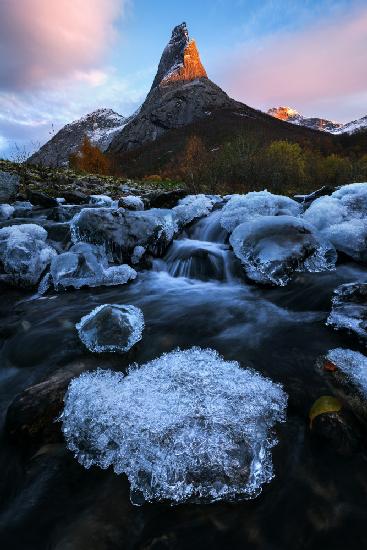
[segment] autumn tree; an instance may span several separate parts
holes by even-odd
[[[198,136],[193,135],[188,138],[183,154],[180,159],[178,167],[178,171],[191,191],[195,193],[198,192],[200,185],[200,180],[204,173],[208,160],[208,154],[203,142]]]
[[[105,175],[110,173],[110,163],[108,157],[96,146],[92,144],[88,136],[85,136],[79,151],[69,156],[69,163],[70,167],[79,172],[93,173]]]

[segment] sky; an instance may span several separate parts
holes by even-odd
[[[172,28],[183,21],[187,22],[191,37],[196,39],[201,58],[209,77],[233,97],[251,106],[262,110],[281,105],[291,106],[306,116],[319,116],[345,123],[367,114],[367,0],[176,0],[0,0],[0,157],[15,159],[36,149],[64,125],[97,108],[109,107],[124,115],[130,115],[143,101],[151,85],[163,49],[170,37]]]

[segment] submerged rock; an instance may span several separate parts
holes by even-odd
[[[0,171],[0,203],[6,203],[14,199],[18,192],[19,187],[20,183],[20,176],[17,174],[9,172]]]
[[[279,195],[275,195],[267,191],[251,192],[244,195],[231,195],[222,210],[220,222],[223,228],[231,232],[239,225],[249,221],[254,220],[260,216],[297,216],[301,213],[302,209],[301,205],[288,197]]]
[[[327,320],[326,324],[338,330],[345,330],[356,335],[367,344],[367,283],[359,283],[355,282],[341,285],[335,289],[332,301],[332,310]]]
[[[283,216],[264,216],[242,224],[236,227],[230,238],[230,242],[236,255],[241,261],[248,277],[258,283],[278,285],[283,286],[287,284],[295,272],[318,272],[335,269],[336,253],[334,247],[315,231],[313,227],[300,219],[285,215]]]
[[[118,261],[129,261],[136,246],[144,247],[146,251],[159,256],[164,252],[178,230],[177,223],[170,210],[153,209],[145,211],[131,211],[120,209],[113,210],[104,208],[97,209],[84,209],[71,221],[71,229],[74,242],[83,241],[101,245]]]
[[[56,251],[46,243],[47,231],[43,228],[35,224],[22,224],[20,225],[13,225],[0,229],[0,282],[12,285],[12,286],[31,287],[38,283],[43,273],[50,263],[53,258],[57,255]]]
[[[102,247],[85,243],[77,243],[70,248],[68,252],[63,253],[53,259],[50,270],[53,284],[56,290],[69,287],[80,288],[84,286],[94,287],[101,286],[112,286],[126,283],[130,280],[135,279],[137,274],[135,270],[126,264],[115,266],[109,266],[107,257]]]
[[[367,262],[367,183],[356,183],[341,187],[330,196],[321,197],[314,201],[304,214],[304,219],[315,226],[335,247],[339,251],[360,262]]]
[[[244,498],[253,498],[260,492],[263,484],[269,482],[273,476],[271,449],[276,442],[272,429],[276,423],[284,421],[287,398],[281,386],[252,371],[240,368],[238,362],[226,362],[215,351],[193,348],[185,351],[174,351],[132,370],[124,377],[122,373],[101,370],[83,374],[71,382],[65,400],[65,407],[61,418],[63,431],[68,447],[86,468],[96,464],[104,469],[112,466],[117,474],[126,473],[131,485],[131,498],[134,504],[155,500],[170,500],[174,502]]]
[[[88,315],[84,316],[76,326],[80,339],[89,350],[93,352],[125,352],[131,349],[142,337],[142,333],[144,326],[144,317],[142,311],[138,308],[132,305],[104,304],[91,311]]]

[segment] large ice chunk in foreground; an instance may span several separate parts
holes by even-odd
[[[255,219],[260,216],[280,216],[284,215],[293,216],[298,216],[302,211],[302,206],[291,198],[279,195],[275,195],[267,191],[260,192],[250,192],[244,195],[232,195],[223,208],[220,222],[223,228],[231,232],[239,225],[245,222]]]
[[[38,283],[43,273],[50,263],[52,258],[56,257],[56,251],[45,242],[47,237],[47,231],[43,228],[35,224],[22,224],[20,225],[13,225],[0,229],[0,281],[15,286],[33,286]]]
[[[142,337],[142,333],[144,326],[144,317],[141,309],[131,305],[105,304],[92,310],[88,315],[84,316],[76,326],[80,339],[89,350],[95,352],[125,352],[132,348]]]
[[[336,329],[342,329],[353,333],[367,341],[367,283],[361,283],[355,282],[341,285],[335,289],[332,301],[332,310],[327,320],[326,324],[332,326]]]
[[[357,261],[367,262],[367,183],[356,183],[341,187],[330,196],[321,197],[313,202],[304,214],[304,219],[315,226],[329,241],[333,243],[336,249],[344,253]]]
[[[130,279],[135,279],[137,274],[135,270],[126,264],[115,266],[109,266],[107,258],[103,248],[98,246],[87,243],[77,243],[70,248],[68,252],[63,253],[53,259],[50,271],[55,289],[73,287],[78,289],[84,286],[94,287],[101,286],[112,286],[127,283]]]
[[[336,255],[334,247],[315,231],[313,227],[300,219],[289,216],[264,216],[238,226],[231,235],[230,242],[236,255],[241,261],[249,278],[260,283],[284,286],[288,283],[294,272],[318,272],[335,269]]]
[[[174,215],[178,221],[178,223],[182,226],[186,225],[195,219],[208,215],[211,211],[216,200],[215,196],[210,197],[203,194],[198,194],[196,195],[189,195],[179,200],[178,205],[172,209]]]
[[[337,368],[339,370],[360,390],[365,397],[367,397],[367,357],[361,353],[347,349],[340,348],[336,348],[329,351],[326,357],[327,360],[334,364]]]
[[[208,501],[254,498],[261,490],[261,486],[273,478],[271,448],[276,442],[272,429],[276,423],[284,421],[287,397],[280,385],[250,370],[240,368],[239,363],[225,361],[214,350],[193,348],[185,351],[173,351],[130,371],[125,378],[122,373],[101,370],[83,374],[71,382],[65,398],[65,407],[62,415],[63,431],[68,447],[87,469],[94,464],[106,469],[111,465],[117,474],[125,473],[130,481],[132,503],[139,504],[144,499],[148,501],[168,499],[176,503],[188,500],[199,501],[203,499]]]

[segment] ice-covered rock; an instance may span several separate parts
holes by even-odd
[[[318,272],[335,269],[336,252],[333,246],[314,230],[312,226],[301,219],[285,215],[283,216],[263,216],[237,226],[230,237],[230,242],[236,255],[241,261],[248,277],[258,283],[271,284],[283,286],[288,283],[294,272]]]
[[[83,210],[72,219],[71,227],[73,242],[81,241],[104,245],[109,254],[119,261],[130,261],[135,247],[140,246],[145,248],[149,252],[155,255],[161,255],[172,240],[178,229],[177,223],[173,216],[172,211],[160,209],[153,209],[145,211],[132,211],[120,209],[113,210],[104,208],[94,209],[87,208]]]
[[[142,246],[136,246],[133,251],[131,258],[131,262],[134,264],[138,264],[144,255],[145,253],[145,248]]]
[[[355,334],[367,342],[367,283],[361,283],[355,282],[341,285],[335,289],[332,301],[332,309],[326,323],[336,329],[341,329]]]
[[[211,211],[215,202],[215,198],[202,194],[195,195],[189,195],[179,200],[178,204],[172,210],[180,226],[186,225],[195,219],[208,215]]]
[[[326,359],[333,364],[334,364],[337,369],[342,372],[351,383],[362,393],[365,398],[367,397],[367,357],[361,353],[348,349],[337,348],[330,350],[327,354]]]
[[[244,195],[232,195],[223,208],[220,222],[223,228],[231,232],[240,224],[253,220],[260,216],[281,216],[285,215],[292,216],[298,216],[302,211],[302,206],[298,203],[288,197],[279,195],[275,195],[265,190],[260,192],[250,192]]]
[[[35,224],[23,224],[19,225],[13,225],[0,229],[0,281],[15,286],[33,286],[38,283],[43,273],[50,263],[53,258],[57,255],[56,251],[46,243],[47,231],[43,228]]]
[[[32,205],[30,201],[17,201],[13,203],[14,209],[14,217],[27,217],[31,214],[32,210]]]
[[[142,337],[142,333],[144,326],[144,317],[141,309],[131,305],[104,304],[91,311],[88,315],[84,316],[76,326],[80,339],[89,350],[93,352],[125,352],[131,349]]]
[[[61,418],[63,432],[69,448],[86,468],[96,464],[104,469],[112,466],[117,474],[125,473],[130,481],[132,503],[139,504],[144,500],[170,500],[177,503],[189,500],[197,501],[206,500],[210,501],[253,498],[260,492],[263,484],[270,481],[273,476],[271,449],[276,442],[273,431],[274,424],[285,420],[287,397],[281,386],[251,370],[241,368],[237,362],[224,361],[214,350],[194,348],[184,351],[173,351],[130,371],[126,377],[121,373],[101,370],[83,374],[71,382],[65,400],[65,407]]]
[[[101,286],[113,286],[125,283],[132,279],[136,278],[136,271],[126,264],[115,266],[109,266],[106,254],[102,247],[86,243],[81,242],[72,246],[69,251],[61,254],[53,259],[50,270],[53,284],[56,290],[69,287],[80,288],[84,286],[94,287]]]
[[[122,197],[119,201],[119,207],[128,208],[126,209],[138,211],[143,210],[144,210],[144,203],[140,196],[130,195]]]
[[[104,195],[90,195],[89,200],[90,204],[102,207],[113,207],[115,203],[115,202],[111,197]]]
[[[8,220],[9,219],[13,216],[15,209],[12,205],[6,204],[0,204],[0,221]]]
[[[320,197],[314,201],[304,214],[304,219],[315,226],[329,241],[333,243],[336,249],[344,253],[357,261],[367,262],[367,183],[356,183],[341,187],[330,196]]]

